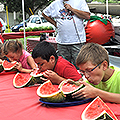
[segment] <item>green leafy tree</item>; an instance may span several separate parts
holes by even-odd
[[[31,9],[34,14],[37,10],[41,9],[40,10],[42,10],[42,8],[43,8],[49,5],[53,0],[49,1],[50,0],[24,0],[24,4],[25,8],[24,7],[25,11],[25,16],[27,14],[31,15],[32,14],[30,10]],[[4,4],[4,8],[6,9],[6,5],[7,5],[9,12],[15,12],[13,11],[17,12],[21,12],[22,14],[22,0],[0,0],[1,3]]]
[[[85,0],[88,2],[97,1],[97,2],[106,3],[106,0]],[[119,3],[120,0],[108,0],[109,3]]]
[[[29,9],[30,8],[34,14],[38,9],[42,9],[41,10],[47,6],[52,2],[55,0],[24,0],[25,9],[25,13],[26,13],[30,15],[31,15],[31,13]],[[6,6],[7,4],[9,11],[10,12],[15,12],[13,11],[17,12],[22,11],[22,0],[0,0],[0,2]],[[104,3],[107,1],[105,0],[85,0],[88,2],[96,1]],[[118,1],[120,1],[120,0],[108,0],[110,3],[118,3]]]

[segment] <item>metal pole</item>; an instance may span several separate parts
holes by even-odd
[[[7,5],[6,4],[6,9],[7,21],[8,28],[8,32],[10,32],[9,22],[8,9]]]
[[[81,40],[79,36],[79,35],[76,24],[73,16],[73,21],[76,32],[77,33],[78,39],[80,42],[81,44]]]
[[[108,20],[108,0],[106,0],[106,8],[107,18]]]
[[[24,25],[23,23],[24,27],[23,25],[24,29],[24,48],[26,51],[26,42],[25,29],[25,21],[24,8],[24,0],[22,0],[22,5],[23,15],[23,19]]]
[[[80,41],[81,44],[81,42],[77,28],[75,21],[73,16],[72,15],[73,22],[77,36],[78,36],[78,40]],[[66,2],[63,0],[63,4],[64,6]],[[70,12],[72,11],[67,10]]]

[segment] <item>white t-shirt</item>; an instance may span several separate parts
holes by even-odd
[[[56,37],[56,41],[60,44],[76,44],[86,42],[86,36],[84,28],[83,19],[78,18],[76,15],[71,16],[70,14],[70,16],[65,12],[65,8],[63,2],[63,0],[55,0],[55,1],[51,3],[48,7],[46,7],[43,11],[44,14],[55,19],[57,23],[57,29],[58,33]],[[74,8],[82,11],[89,12],[90,12],[87,4],[85,1],[86,0],[71,0],[67,1],[64,1],[69,4]],[[79,34],[79,38],[77,34],[77,32]],[[70,18],[74,17],[73,18],[73,19]],[[80,41],[79,39],[80,37]]]

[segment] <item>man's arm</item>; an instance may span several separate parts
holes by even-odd
[[[90,19],[90,13],[88,12],[83,11],[76,9],[72,8],[69,4],[65,3],[64,6],[66,9],[71,11],[80,18],[85,19]]]
[[[56,25],[56,21],[52,18],[47,16],[42,12],[42,15],[45,19],[56,27],[58,27]]]

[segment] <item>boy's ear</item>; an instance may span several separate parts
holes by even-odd
[[[105,61],[103,61],[103,70],[106,70],[108,67],[108,63],[105,59]]]
[[[55,58],[52,54],[52,57],[51,55],[49,61],[51,62],[55,62]]]

